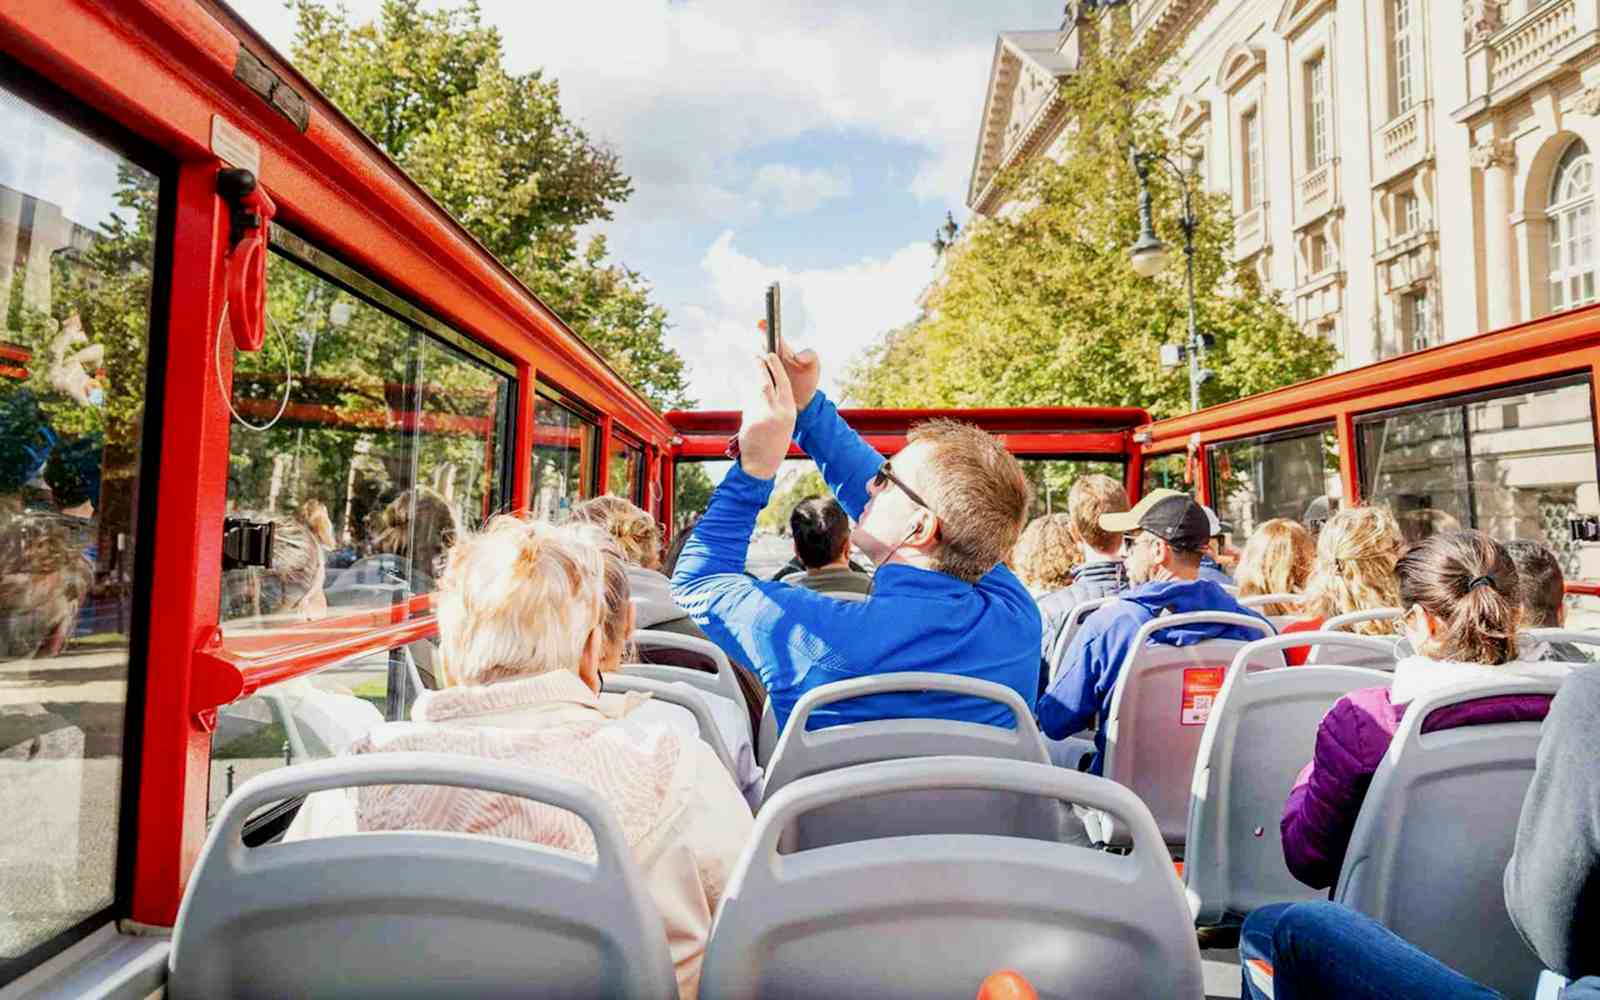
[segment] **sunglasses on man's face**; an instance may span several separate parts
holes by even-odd
[[[910,499],[918,505],[932,512],[930,505],[893,473],[890,462],[886,460],[871,480],[871,484],[874,489],[881,490],[888,484],[892,484],[897,487]]]

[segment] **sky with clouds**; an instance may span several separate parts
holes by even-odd
[[[692,392],[704,407],[735,407],[758,337],[754,328],[768,281],[783,281],[786,337],[820,351],[827,385],[879,334],[914,317],[916,297],[932,274],[931,236],[949,208],[960,217],[993,48],[998,31],[1055,27],[1060,0],[483,0],[482,13],[505,37],[508,68],[516,73],[541,68],[561,83],[564,109],[594,137],[616,149],[635,186],[634,196],[602,227],[615,259],[643,273],[671,315],[670,341],[690,361]],[[294,23],[283,0],[233,0],[233,6],[285,54],[292,48]],[[345,0],[358,19],[372,17],[380,0]]]

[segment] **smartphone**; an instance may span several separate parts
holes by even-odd
[[[777,353],[780,335],[781,311],[781,292],[779,283],[773,282],[766,288],[766,353]]]

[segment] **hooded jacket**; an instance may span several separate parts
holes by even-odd
[[[1514,662],[1495,666],[1434,660],[1423,656],[1409,656],[1397,662],[1391,687],[1362,688],[1339,699],[1323,718],[1316,736],[1312,761],[1301,771],[1285,805],[1280,825],[1286,866],[1298,880],[1314,888],[1328,888],[1337,881],[1366,792],[1410,704],[1419,697],[1445,687],[1472,683],[1491,684],[1516,677],[1563,677],[1570,668],[1570,664]],[[1442,709],[1424,722],[1423,733],[1467,726],[1544,719],[1551,698],[1539,695],[1488,698]]]
[[[676,604],[672,597],[669,579],[660,572],[630,565],[627,569],[630,591],[630,601],[635,609],[636,627],[641,629],[656,628],[664,624],[688,617],[687,613]]]
[[[1062,739],[1082,730],[1098,715],[1102,720],[1108,717],[1120,670],[1142,625],[1161,615],[1206,611],[1229,612],[1267,620],[1239,604],[1227,591],[1213,582],[1176,580],[1146,583],[1092,614],[1072,638],[1063,667],[1035,708],[1041,730],[1050,739]],[[1262,636],[1256,631],[1221,623],[1198,623],[1156,631],[1151,637],[1151,645],[1187,646],[1214,639],[1252,642]],[[1100,774],[1105,748],[1104,727],[1095,733],[1096,754],[1090,767],[1091,773]]]

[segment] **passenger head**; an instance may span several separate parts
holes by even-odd
[[[1240,596],[1285,593],[1298,594],[1302,592],[1310,575],[1315,555],[1315,544],[1306,528],[1298,522],[1283,518],[1264,521],[1247,541],[1242,551],[1234,574]],[[1265,614],[1280,615],[1292,613],[1293,608],[1282,604],[1273,604],[1261,609]]]
[[[1517,630],[1521,612],[1520,584],[1516,564],[1505,548],[1480,531],[1458,530],[1436,534],[1409,549],[1399,560],[1396,567],[1406,632],[1417,652],[1433,658],[1496,665],[1512,661],[1517,657]]]
[[[933,420],[912,429],[902,450],[869,487],[869,501],[857,524],[854,541],[879,566],[897,552],[917,552],[929,567],[974,584],[1010,554],[1023,527],[1031,494],[1021,466],[996,438],[973,426],[948,420]],[[920,504],[895,479],[921,498]]]
[[[1398,524],[1386,506],[1358,506],[1337,511],[1325,524],[1317,540],[1316,555],[1302,610],[1309,616],[1325,619],[1357,611],[1400,606],[1400,596],[1395,575],[1395,564],[1405,544]],[[1370,621],[1354,625],[1352,631],[1375,636],[1394,632],[1392,622]]]
[[[1526,628],[1558,628],[1565,624],[1564,574],[1556,555],[1548,546],[1534,540],[1514,540],[1504,544],[1505,549],[1515,563],[1520,581],[1520,597],[1523,614],[1521,625]]]
[[[1011,564],[1021,580],[1035,593],[1046,595],[1072,584],[1072,569],[1081,559],[1072,531],[1070,514],[1056,513],[1035,518],[1024,530],[1013,552]]]
[[[1128,512],[1101,516],[1100,525],[1106,531],[1128,534],[1126,564],[1130,581],[1135,585],[1162,580],[1195,580],[1198,575],[1202,551],[1209,540],[1209,524],[1203,508],[1186,494],[1168,489],[1153,490]]]
[[[632,565],[656,571],[661,565],[661,532],[651,515],[626,499],[607,495],[580,502],[573,507],[569,515],[569,519],[598,526],[616,540],[623,557]]]
[[[796,556],[805,567],[812,570],[846,562],[850,537],[849,519],[842,507],[831,497],[811,496],[797,504],[791,514],[790,527]]]
[[[71,543],[71,534],[59,518],[48,515],[18,513],[0,517],[0,659],[25,659],[56,656],[70,639],[81,605],[92,583],[93,573],[81,550]]]
[[[1083,550],[1083,558],[1119,558],[1123,534],[1107,531],[1100,526],[1100,519],[1105,515],[1126,512],[1130,506],[1126,492],[1121,483],[1109,476],[1094,474],[1079,477],[1074,482],[1068,494],[1067,513],[1075,540]]]
[[[222,580],[222,619],[226,621],[263,616],[296,616],[302,620],[316,620],[326,615],[324,549],[308,526],[296,518],[271,518],[261,513],[241,512],[237,516],[254,521],[272,521],[271,567],[252,566],[225,570]]]
[[[43,471],[43,477],[50,487],[56,508],[64,513],[90,516],[98,503],[101,485],[103,439],[97,433],[66,442],[59,443],[52,449]]]
[[[451,550],[437,599],[442,674],[446,684],[482,685],[567,670],[577,674],[596,692],[607,643],[608,608],[606,557],[590,526],[571,523],[559,526],[502,514],[492,519],[483,531],[464,535]]]
[[[331,519],[326,507],[320,500],[308,499],[301,505],[298,516],[302,523],[325,550],[333,550],[336,546],[336,540]]]
[[[454,543],[460,528],[454,511],[443,497],[431,488],[420,486],[401,494],[385,507],[379,516],[374,544],[377,552],[399,556],[410,563],[410,580],[416,590],[419,583],[430,588],[442,573],[449,550]]]
[[[600,667],[602,671],[615,671],[624,660],[636,623],[636,611],[631,599],[631,587],[628,575],[629,564],[615,540],[597,529],[591,532],[590,541],[601,549],[604,561],[605,615]]]

